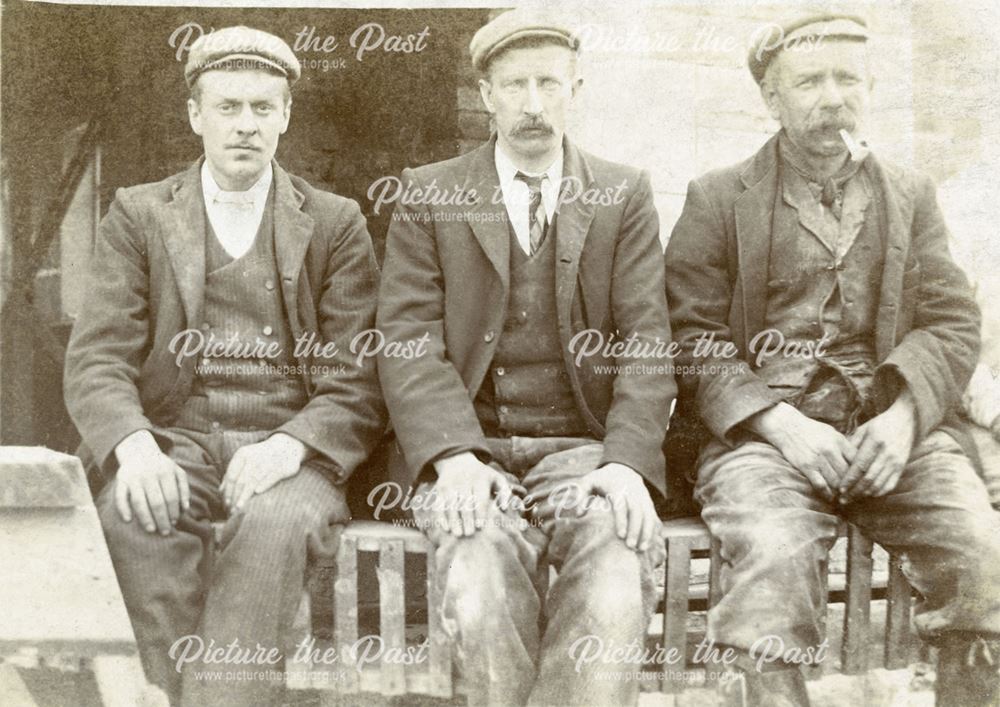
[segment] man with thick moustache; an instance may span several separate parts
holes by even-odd
[[[643,358],[634,348],[670,343],[658,222],[647,174],[589,155],[563,136],[566,114],[582,82],[576,71],[578,39],[569,27],[541,14],[516,10],[499,15],[476,33],[470,46],[484,102],[495,122],[495,135],[482,147],[452,160],[404,171],[403,179],[412,195],[432,185],[456,197],[447,205],[400,201],[389,229],[377,324],[389,342],[425,341],[425,355],[410,361],[381,355],[378,370],[398,443],[406,462],[396,478],[424,499],[415,518],[437,549],[442,624],[454,641],[454,656],[468,686],[470,704],[628,704],[637,701],[638,684],[610,676],[642,667],[636,659],[576,667],[583,646],[642,650],[655,596],[653,568],[664,557],[652,495],[662,493],[665,477],[661,447],[675,389],[671,375],[643,369],[664,362]],[[606,356],[594,351],[596,338],[608,343],[631,340],[635,347]],[[551,561],[559,573],[546,594],[532,580]]]
[[[780,130],[752,159],[694,180],[666,251],[667,288],[675,333],[685,352],[683,363],[703,366],[699,374],[681,382],[682,398],[690,396],[711,439],[700,453],[695,491],[712,534],[721,542],[723,598],[709,614],[708,638],[739,650],[742,675],[729,686],[756,705],[806,705],[809,698],[793,657],[821,645],[822,561],[835,539],[840,517],[904,559],[903,570],[921,597],[914,620],[920,634],[940,647],[936,689],[938,705],[996,704],[999,694],[996,659],[1000,650],[1000,525],[964,446],[968,439],[953,414],[975,364],[979,345],[979,315],[966,280],[949,255],[946,230],[929,179],[869,154],[863,143],[863,123],[872,87],[867,26],[863,18],[833,14],[809,16],[783,25],[780,33],[762,32],[749,57],[750,69]],[[790,354],[761,357],[751,342],[761,333],[782,336]],[[783,646],[788,661],[754,654],[765,643]],[[692,349],[699,338],[715,343],[714,356],[696,357]]]
[[[246,27],[229,27],[204,36],[192,46],[185,68],[190,125],[204,143],[204,157],[184,172],[160,182],[120,190],[101,225],[86,304],[74,329],[66,361],[66,401],[83,441],[82,453],[95,472],[110,478],[97,497],[97,506],[149,680],[165,688],[172,702],[191,706],[272,704],[280,692],[280,679],[224,680],[226,670],[281,674],[273,652],[286,653],[282,639],[301,597],[307,558],[335,553],[338,526],[349,518],[342,485],[378,441],[386,420],[373,364],[354,365],[349,340],[374,325],[378,272],[364,218],[355,202],[316,189],[284,171],[273,159],[280,135],[288,128],[292,86],[301,68],[290,48],[278,37]],[[203,658],[221,647],[231,656],[259,655],[263,662],[207,663]],[[225,520],[219,552],[215,554],[212,521]],[[318,354],[330,342],[338,346],[335,356]]]

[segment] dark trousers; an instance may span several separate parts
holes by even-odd
[[[452,640],[455,661],[468,687],[468,704],[631,705],[638,700],[638,683],[629,678],[643,666],[635,656],[644,651],[647,626],[655,606],[655,568],[664,558],[664,547],[655,540],[644,554],[631,549],[616,535],[613,514],[603,506],[593,507],[578,519],[572,511],[539,525],[511,510],[505,515],[491,505],[492,518],[475,535],[459,538],[423,524],[420,513],[416,517],[437,549],[441,624]],[[516,438],[491,440],[491,454],[513,485],[520,485],[535,501],[549,497],[556,489],[598,467],[604,447],[593,440],[570,438]],[[534,579],[542,562],[550,562],[559,573],[546,594],[540,593]],[[601,659],[590,660],[602,646]]]
[[[165,688],[173,703],[192,707],[270,705],[281,695],[283,660],[272,664],[266,652],[273,649],[287,656],[284,634],[292,622],[301,597],[307,561],[313,557],[335,555],[340,525],[350,519],[343,491],[307,462],[296,475],[251,498],[241,513],[226,519],[219,552],[215,552],[212,521],[226,518],[218,486],[236,449],[263,440],[269,432],[198,432],[172,429],[156,431],[169,456],[187,472],[191,491],[191,511],[181,517],[174,532],[168,536],[145,532],[135,520],[124,524],[114,505],[114,479],[98,495],[97,506],[112,558],[136,636],[148,680]],[[263,648],[250,662],[236,662],[241,654],[230,650],[231,661],[216,663],[205,662],[211,647],[227,649],[235,641],[237,647],[251,652]],[[178,657],[196,655],[201,645],[201,658],[178,667]]]

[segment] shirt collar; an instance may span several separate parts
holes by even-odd
[[[270,161],[261,176],[255,184],[243,192],[227,192],[218,185],[205,160],[202,164],[201,173],[202,189],[206,205],[214,204],[217,196],[221,194],[242,196],[232,201],[245,201],[259,207],[263,206],[267,198],[273,178],[273,169]]]
[[[526,176],[540,176],[544,175],[548,178],[542,190],[560,186],[562,177],[564,152],[562,146],[553,161],[547,169],[539,173],[531,173],[518,169],[497,142],[495,146],[495,163],[501,186],[506,189],[513,183],[518,172],[522,171]]]

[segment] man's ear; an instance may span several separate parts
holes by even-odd
[[[780,103],[777,92],[774,88],[772,81],[764,81],[760,87],[761,94],[770,114],[773,119],[780,121]]]
[[[287,130],[289,125],[292,100],[289,98],[287,102],[284,103],[283,114],[283,123],[279,134],[284,134]]]
[[[493,114],[495,110],[492,99],[492,83],[487,79],[479,79],[479,87],[482,99],[485,106],[489,113]]]
[[[202,135],[200,106],[194,98],[188,98],[187,105],[189,122],[194,133],[200,136]]]

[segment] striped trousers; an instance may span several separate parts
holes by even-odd
[[[173,704],[207,707],[214,705],[269,705],[281,696],[285,632],[293,620],[301,596],[307,562],[314,557],[334,556],[341,524],[350,519],[344,492],[308,461],[296,475],[253,497],[240,514],[227,518],[219,488],[231,456],[242,446],[262,441],[270,432],[199,432],[174,428],[154,430],[162,449],[188,474],[191,496],[190,512],[183,514],[168,537],[144,531],[135,519],[123,523],[114,504],[114,479],[98,494],[97,507],[148,679],[166,690]],[[225,519],[221,545],[216,552],[212,522]]]

